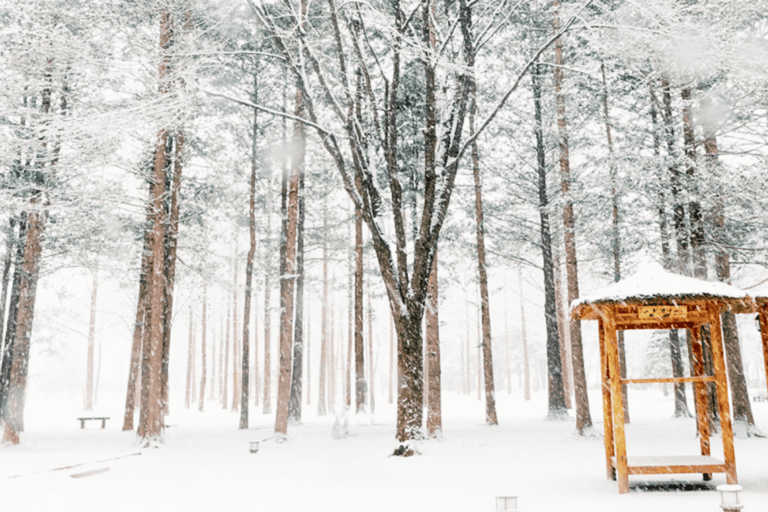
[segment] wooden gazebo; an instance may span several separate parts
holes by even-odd
[[[572,305],[572,316],[584,320],[597,320],[599,324],[601,369],[602,378],[606,467],[608,479],[618,480],[619,493],[629,493],[629,475],[646,474],[702,473],[705,480],[711,479],[712,473],[725,473],[729,484],[737,484],[737,478],[721,328],[720,314],[729,309],[738,313],[755,312],[755,303],[743,291],[726,284],[703,281],[666,272],[658,265],[649,265],[635,275],[575,301]],[[700,440],[700,456],[632,456],[627,459],[622,384],[665,383],[693,383],[696,396],[696,415]],[[617,331],[635,329],[687,329],[691,331],[692,349],[695,363],[690,377],[621,379]],[[724,453],[723,461],[712,457],[710,451],[710,435],[707,412],[706,382],[716,383]],[[714,375],[705,375],[701,332],[701,326],[710,324]]]

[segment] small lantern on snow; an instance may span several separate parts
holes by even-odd
[[[259,441],[250,441],[250,453],[257,453],[259,448]]]
[[[743,504],[740,503],[739,492],[743,490],[742,486],[738,485],[720,485],[716,488],[721,494],[721,502],[720,507],[725,512],[738,512],[743,508]]]
[[[496,496],[496,512],[502,512],[506,511],[509,512],[517,512],[517,496]]]

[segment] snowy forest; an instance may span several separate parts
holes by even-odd
[[[571,317],[570,304],[586,292],[620,280],[650,261],[680,275],[732,284],[750,293],[765,289],[768,278],[768,195],[764,184],[768,155],[768,4],[763,0],[402,0],[342,2],[334,0],[1,0],[0,9],[0,219],[2,266],[0,297],[0,422],[5,450],[25,446],[27,431],[63,409],[72,430],[77,416],[110,416],[108,426],[147,447],[163,446],[178,414],[202,417],[226,410],[223,432],[257,430],[277,445],[291,445],[293,431],[317,420],[339,440],[357,422],[383,422],[387,445],[379,455],[409,456],[436,450],[454,418],[450,403],[472,404],[470,424],[499,429],[530,401],[537,428],[566,425],[565,439],[583,439],[599,458],[601,387],[597,326]],[[754,317],[722,314],[734,432],[739,442],[758,442],[768,418],[765,363]],[[684,334],[675,330],[620,334],[622,375],[687,376],[694,359]],[[692,418],[694,386],[657,384],[641,388],[671,403],[665,417]],[[767,474],[759,480],[768,501]]]

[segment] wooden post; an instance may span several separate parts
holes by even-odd
[[[759,319],[763,352],[767,388],[768,386],[768,304],[763,303],[759,307]]]
[[[701,454],[707,456],[711,454],[710,441],[709,442],[710,434],[708,418],[708,401],[706,383],[702,382],[695,382],[693,385],[696,398],[696,416],[701,448]],[[693,370],[694,376],[704,376],[704,364],[703,349],[701,335],[701,326],[695,326],[690,329],[691,335],[691,342],[694,365]],[[711,479],[711,475],[704,474],[704,479],[707,480]]]
[[[622,390],[620,374],[616,327],[613,308],[612,306],[602,308],[604,316],[604,335],[608,358],[608,366],[610,374],[611,395],[616,464],[616,470],[619,489],[619,494],[629,493],[628,468],[626,449],[626,444]]]
[[[599,329],[599,347],[600,353],[601,375],[604,422],[604,439],[606,459],[606,464],[607,478],[610,480],[616,480],[616,474],[612,462],[612,458],[614,455],[614,447],[612,413],[610,387],[610,375],[606,354],[604,324],[602,318],[598,319]]]
[[[712,355],[715,368],[716,386],[720,416],[722,437],[727,479],[728,484],[738,484],[736,469],[732,427],[729,406],[723,344],[721,328],[720,313],[721,306],[711,301],[708,305],[710,316]]]

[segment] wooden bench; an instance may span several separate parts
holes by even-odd
[[[81,418],[77,418],[81,423],[81,429],[85,429],[85,422],[88,420],[101,420],[102,424],[101,428],[104,429],[105,427],[106,420],[111,419],[108,417],[79,417]]]

